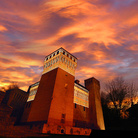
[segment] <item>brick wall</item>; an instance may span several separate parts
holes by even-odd
[[[11,114],[13,109],[10,107],[4,104],[1,104],[0,107],[0,136],[5,137],[21,137],[34,136],[41,137],[39,136],[44,136],[44,134],[40,133],[40,126],[38,125],[31,126],[29,125],[22,125],[18,126],[20,125],[15,126],[16,117],[15,119],[15,117],[11,117]]]
[[[100,129],[104,130],[105,129],[104,122],[103,113],[101,104],[100,89],[100,82],[94,78],[92,78],[94,77],[90,78],[86,80],[85,81],[85,86],[89,91],[89,110],[90,114],[89,114],[90,116],[89,117],[91,125],[92,128],[95,129]]]

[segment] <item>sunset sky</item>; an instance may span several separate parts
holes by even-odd
[[[78,65],[75,78],[80,80],[82,84],[84,79],[91,77],[94,77],[101,81],[102,84],[108,80],[112,79],[117,76],[121,76],[128,81],[135,81],[138,86],[138,0],[0,0],[0,87],[9,85],[11,81],[17,82],[22,90],[27,90],[28,86],[40,80],[43,68],[43,64],[45,56],[59,48],[63,47],[78,58]]]

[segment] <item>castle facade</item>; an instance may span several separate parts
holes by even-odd
[[[66,50],[60,47],[59,49],[46,56],[44,62],[44,67],[42,75],[40,81],[33,84],[28,88],[29,96],[25,106],[23,115],[21,121],[22,124],[28,124],[32,127],[37,127],[43,133],[62,134],[89,135],[92,129],[98,129],[105,130],[102,108],[101,104],[100,91],[100,82],[96,79],[94,77],[84,80],[86,86],[80,85],[79,80],[75,80],[75,70],[77,66],[77,61],[78,59]]]

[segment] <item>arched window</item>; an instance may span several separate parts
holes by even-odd
[[[55,53],[52,55],[55,56]]]
[[[59,54],[59,51],[57,51],[57,54]]]
[[[63,58],[63,63],[65,60],[65,58]]]
[[[63,51],[64,56],[65,55],[65,51]]]
[[[58,59],[56,56],[56,61],[57,63]]]
[[[61,55],[61,60],[63,63],[62,59],[63,57]]]
[[[67,61],[67,60],[66,58],[65,61],[65,65]]]
[[[74,68],[74,63],[72,66],[73,70]]]

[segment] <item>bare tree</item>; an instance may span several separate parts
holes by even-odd
[[[6,90],[17,89],[19,89],[19,87],[17,83],[15,82],[11,82],[11,83]]]
[[[17,83],[15,82],[11,82],[8,86],[4,87],[2,87],[1,86],[0,91],[5,92],[12,89],[19,89],[19,87]]]
[[[6,88],[5,87],[1,87],[0,90],[0,91],[5,92],[6,90]]]
[[[105,85],[105,90],[108,94],[108,98],[111,99],[109,100],[113,102],[115,108],[117,109],[119,107],[121,109],[122,102],[127,94],[128,92],[128,85],[122,77],[116,77],[116,78],[112,80],[107,82]]]
[[[109,103],[109,99],[108,98],[107,93],[106,93],[103,91],[101,91],[101,101],[102,105],[107,105]]]
[[[137,90],[135,85],[133,81],[129,84],[129,93],[128,94],[131,99],[131,106],[132,106],[134,101],[133,100],[133,99],[136,95]]]

